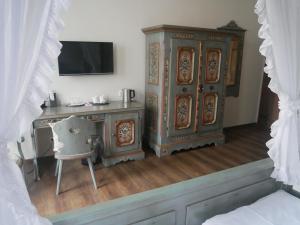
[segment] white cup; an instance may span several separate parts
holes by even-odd
[[[99,103],[106,103],[107,101],[107,97],[104,95],[100,95],[99,98]]]
[[[92,98],[92,102],[96,104],[99,103],[100,103],[100,96],[95,96],[93,97]]]

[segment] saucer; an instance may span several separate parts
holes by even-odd
[[[107,101],[106,102],[100,103],[95,103],[91,102],[92,105],[96,106],[101,105],[106,105],[110,103]]]
[[[76,107],[83,106],[86,104],[82,103],[69,103],[71,104],[67,104],[66,106],[71,107]]]

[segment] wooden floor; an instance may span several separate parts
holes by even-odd
[[[186,151],[178,152],[172,155],[161,158],[156,157],[151,150],[146,150],[146,159],[139,161],[132,161],[118,164],[110,168],[103,168],[100,164],[96,169],[96,178],[99,189],[96,192],[93,187],[88,167],[81,165],[80,161],[71,161],[64,163],[63,174],[61,188],[62,193],[58,196],[55,195],[56,180],[54,176],[54,162],[53,158],[41,160],[40,164],[41,170],[41,180],[38,182],[32,182],[29,186],[29,192],[32,200],[41,215],[47,216],[66,211],[121,197],[171,184],[196,177],[222,170],[267,157],[265,142],[269,139],[269,132],[257,127],[256,125],[248,125],[225,130],[226,138],[226,144],[219,146],[212,146]]]

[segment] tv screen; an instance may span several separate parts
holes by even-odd
[[[61,53],[58,58],[59,69],[59,73],[61,76],[80,75],[85,75],[108,74],[113,74],[113,42],[88,42],[66,41],[61,41],[62,45]]]

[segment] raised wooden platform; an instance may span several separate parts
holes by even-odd
[[[100,165],[96,170],[96,178],[99,188],[96,192],[93,188],[89,172],[87,167],[81,165],[79,161],[74,161],[66,162],[64,166],[61,188],[62,193],[58,196],[55,195],[55,189],[56,181],[54,175],[54,166],[55,164],[53,159],[45,159],[41,161],[41,180],[35,183],[31,183],[29,187],[30,197],[41,215],[51,215],[86,206],[160,187],[230,168],[250,162],[259,160],[267,157],[265,143],[269,138],[269,131],[265,131],[254,125],[248,125],[225,130],[226,138],[226,144],[218,146],[213,146],[175,153],[175,154],[161,158],[156,157],[151,150],[147,150],[145,160],[122,163],[110,168],[105,168]]]
[[[267,158],[203,176],[198,177],[170,185],[104,202],[49,217],[53,225],[148,225],[200,225],[207,219],[219,214],[225,213],[242,206],[250,204],[259,199],[279,189],[283,189],[290,192],[290,188],[280,184],[269,176],[273,170],[273,163],[271,159]]]

